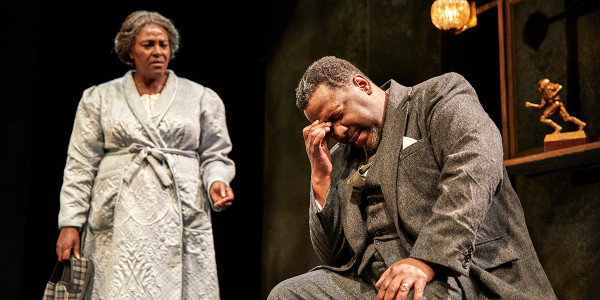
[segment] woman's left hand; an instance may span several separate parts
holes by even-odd
[[[214,202],[214,208],[220,210],[229,208],[231,206],[234,199],[234,195],[233,191],[231,187],[225,183],[221,181],[215,181],[210,188],[210,194]]]

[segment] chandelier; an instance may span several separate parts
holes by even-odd
[[[432,22],[438,29],[459,33],[474,26],[473,19],[476,25],[476,15],[475,2],[472,1],[471,5],[465,0],[436,0],[431,7],[431,16]]]

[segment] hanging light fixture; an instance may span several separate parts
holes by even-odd
[[[432,22],[438,29],[459,33],[476,25],[476,12],[475,3],[473,0],[470,5],[466,0],[437,0],[432,4],[431,11],[431,16]]]

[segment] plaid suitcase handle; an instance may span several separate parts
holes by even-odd
[[[93,270],[93,262],[89,259],[82,257],[78,260],[72,255],[68,261],[61,262],[57,262],[52,273],[51,277],[46,286],[42,300],[65,300],[69,299],[77,300],[82,299],[86,292]]]

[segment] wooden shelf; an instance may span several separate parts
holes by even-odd
[[[600,164],[600,141],[590,143],[556,150],[547,152],[509,159],[504,162],[507,170],[510,175],[530,175],[589,166]]]

